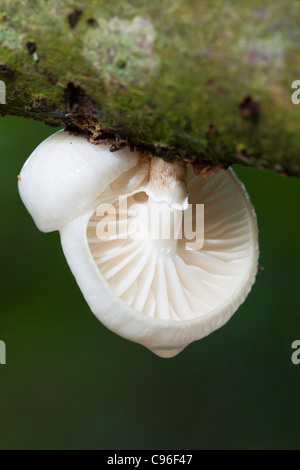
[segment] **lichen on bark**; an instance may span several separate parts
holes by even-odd
[[[0,79],[6,82],[7,105],[0,105],[1,115],[10,114],[41,120],[51,125],[63,125],[73,132],[82,133],[95,143],[105,140],[114,142],[116,149],[125,142],[168,159],[174,157],[195,162],[195,166],[226,165],[237,162],[247,165],[271,168],[283,174],[300,175],[300,108],[291,103],[292,82],[300,78],[299,56],[300,34],[300,3],[296,0],[278,0],[242,2],[238,0],[222,1],[186,0],[118,0],[111,2],[100,0],[75,1],[63,0],[50,1],[44,0],[3,0],[1,4],[0,23]]]

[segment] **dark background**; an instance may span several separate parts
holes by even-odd
[[[258,277],[250,295],[229,323],[203,340],[194,343],[173,359],[160,359],[143,347],[120,338],[102,326],[89,310],[73,278],[62,253],[58,233],[44,235],[38,231],[22,204],[17,191],[17,176],[24,162],[39,143],[56,130],[39,123],[17,118],[0,118],[0,212],[1,216],[0,339],[7,343],[7,365],[0,365],[0,449],[276,449],[300,449],[300,367],[291,363],[291,343],[300,337],[299,281],[300,277],[300,215],[299,210],[300,182],[294,178],[283,177],[266,170],[235,167],[235,171],[245,184],[257,213],[260,232],[260,264],[266,268]]]

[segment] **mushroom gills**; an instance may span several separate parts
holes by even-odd
[[[87,230],[87,240],[94,262],[105,280],[116,295],[130,307],[148,317],[179,322],[198,318],[221,306],[237,289],[251,261],[251,240],[248,235],[251,230],[244,198],[239,185],[232,172],[221,172],[206,179],[195,177],[190,169],[187,177],[190,202],[194,205],[193,211],[183,211],[174,209],[166,203],[153,203],[144,191],[127,197],[126,205],[129,214],[133,212],[125,222],[118,200],[113,204],[116,216],[107,221],[107,233],[113,233],[104,240],[97,237],[97,228],[103,221],[103,217],[94,212],[88,223]],[[187,240],[174,238],[174,221],[175,215],[187,224],[197,226],[195,204],[204,203],[204,244],[201,250],[187,250],[185,246]],[[134,229],[137,236],[134,240],[130,232]],[[135,211],[130,210],[135,206]]]

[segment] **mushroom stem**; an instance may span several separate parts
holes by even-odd
[[[182,210],[177,210],[165,202],[160,202],[158,203],[149,198],[147,206],[147,212],[148,220],[142,224],[143,227],[147,227],[147,232],[146,237],[151,244],[152,248],[156,254],[165,255],[176,255],[177,245],[178,239],[182,238],[182,230],[183,214]]]
[[[151,199],[156,202],[165,202],[170,205],[174,209],[185,210],[188,206],[188,194],[186,180],[186,175],[187,169],[185,163],[176,161],[172,163],[163,160],[157,157],[153,157],[151,161],[149,183],[146,192]]]

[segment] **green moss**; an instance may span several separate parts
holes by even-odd
[[[155,30],[149,18],[136,16],[130,20],[114,17],[108,20],[101,17],[97,17],[98,28],[90,28],[87,32],[83,41],[84,47],[83,52],[83,56],[89,63],[96,73],[100,73],[106,85],[118,88],[122,85],[127,86],[133,84],[142,86],[147,84],[158,68],[159,64],[159,59],[154,53],[153,46],[155,38]]]

